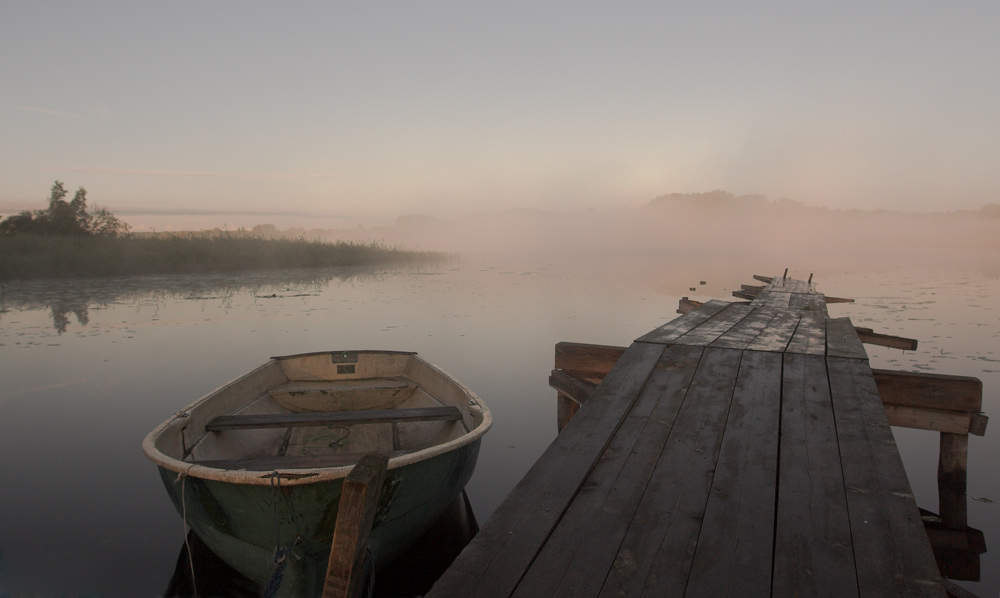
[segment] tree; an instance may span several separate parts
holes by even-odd
[[[96,208],[92,214],[87,209],[87,192],[83,187],[79,187],[70,203],[64,199],[68,194],[63,182],[56,180],[50,191],[48,209],[31,212],[25,211],[0,222],[0,234],[31,234],[53,236],[115,236],[128,233],[130,226],[104,208]]]

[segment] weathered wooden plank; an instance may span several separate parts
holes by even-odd
[[[903,595],[912,596],[943,596],[939,574],[894,441],[866,360],[831,357],[827,359],[831,398],[841,456],[859,585],[863,593],[873,596]]]
[[[708,347],[705,352],[665,446],[617,552],[613,565],[600,590],[600,596],[670,596],[683,594],[705,510],[727,419],[741,357],[741,351]],[[591,595],[588,590],[580,595]]]
[[[873,375],[883,402],[887,404],[978,413],[982,408],[982,380],[971,377],[875,369]]]
[[[764,276],[762,275],[757,275],[755,274],[751,276],[756,280],[766,283],[771,283],[773,278],[773,277]]]
[[[800,313],[781,309],[768,324],[766,328],[747,346],[747,350],[762,351],[783,352],[791,339],[798,324]]]
[[[779,431],[778,427],[781,397],[781,354],[749,351],[743,354],[724,439],[713,479],[712,487],[685,597],[770,596]]]
[[[795,331],[785,350],[786,353],[793,353],[813,355],[824,355],[826,351],[826,325],[824,316],[816,312],[808,311],[802,311]]]
[[[587,482],[570,506],[517,588],[514,596],[594,595],[616,556],[617,548],[627,529],[630,513],[635,510],[675,422],[675,418],[701,359],[703,348],[677,345],[667,348],[623,423],[588,477]]]
[[[756,299],[757,293],[751,293],[743,291],[737,291],[732,291],[732,296],[736,298],[747,300],[751,300]]]
[[[686,314],[636,339],[638,342],[667,344],[671,342],[712,317],[727,307],[730,303],[717,300],[710,300],[697,309]]]
[[[550,374],[549,381],[549,386],[555,389],[560,393],[580,405],[586,402],[596,387],[596,384],[575,377],[559,369],[553,369]]]
[[[826,356],[867,359],[867,354],[849,318],[832,318],[826,320]]]
[[[565,371],[571,375],[581,378],[592,377],[590,376],[601,378],[608,373],[625,352],[626,347],[566,342],[558,342],[555,347],[555,356],[554,367]]]
[[[326,577],[321,598],[356,598],[361,596],[368,570],[365,563],[368,540],[388,462],[388,455],[368,455],[361,459],[344,480],[340,498]]]
[[[789,305],[789,309],[798,309],[816,312],[822,314],[825,318],[828,314],[823,295],[812,293],[793,293],[790,298]]]
[[[679,301],[677,313],[681,314],[685,314],[696,309],[704,304],[699,301],[692,300],[687,297],[682,297]]]
[[[665,348],[659,344],[633,343],[565,429],[560,433],[446,572],[435,584],[428,596],[448,597],[473,596],[509,596],[575,495],[635,400]]]
[[[876,333],[869,328],[856,327],[856,331],[863,343],[905,350],[916,350],[918,346],[918,341],[914,339]]]
[[[773,580],[774,596],[857,596],[858,592],[841,461],[838,450],[825,361],[822,356],[787,353],[783,354],[781,428]]]
[[[944,433],[984,436],[986,424],[987,419],[985,415],[964,412],[913,407],[899,405],[885,404],[885,411],[890,424],[894,426],[937,431]]]
[[[730,304],[723,310],[710,319],[672,341],[672,344],[706,346],[734,327],[750,313],[752,309],[748,304]]]
[[[766,290],[758,293],[753,303],[754,307],[761,308],[765,307],[779,309],[784,309],[788,308],[791,294],[780,290]]]
[[[845,298],[829,296],[825,296],[824,299],[825,303],[853,303],[856,301],[852,298]]]
[[[456,407],[449,406],[409,409],[369,410],[350,411],[274,414],[233,415],[217,416],[204,426],[207,431],[239,430],[264,428],[361,424],[366,423],[390,423],[424,421],[461,420],[463,415]]]
[[[763,308],[764,309],[755,309],[739,322],[709,344],[711,346],[723,348],[744,349],[757,338],[760,333],[765,329],[776,314],[775,310]]]

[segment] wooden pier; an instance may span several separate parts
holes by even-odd
[[[942,466],[951,485],[944,489],[941,508],[953,508],[953,529],[964,527],[964,477],[968,433],[983,433],[986,421],[975,398],[975,378],[918,380],[888,372],[879,379],[870,368],[860,335],[885,342],[910,342],[856,329],[848,318],[829,318],[824,295],[814,292],[810,281],[754,276],[766,285],[745,287],[739,292],[748,302],[681,302],[684,315],[636,340],[629,348],[560,345],[551,382],[560,392],[560,434],[427,595],[438,597],[575,596],[945,596],[949,583],[942,578],[892,436],[890,418],[941,432]],[[894,387],[897,412],[887,415],[885,395]],[[957,406],[953,395],[964,392],[969,399]],[[920,393],[900,390],[922,385]]]

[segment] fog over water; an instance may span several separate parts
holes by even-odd
[[[152,427],[194,399],[275,355],[336,349],[396,349],[416,351],[472,388],[492,407],[497,423],[487,436],[469,492],[478,518],[485,520],[555,435],[555,392],[546,385],[555,343],[563,340],[622,346],[674,317],[679,297],[728,300],[741,283],[753,283],[752,274],[779,275],[786,266],[797,279],[813,273],[821,293],[855,298],[858,303],[830,305],[830,313],[884,333],[919,339],[914,353],[867,346],[874,367],[975,376],[984,382],[984,412],[994,420],[1000,415],[1000,345],[997,219],[991,212],[945,216],[837,213],[792,209],[717,210],[715,215],[676,209],[566,215],[532,212],[509,212],[454,221],[410,217],[372,234],[388,243],[461,252],[457,262],[402,270],[321,269],[251,274],[12,282],[0,284],[0,358],[5,376],[0,392],[0,456],[5,474],[19,483],[0,485],[0,596],[102,594],[112,596],[155,595],[163,590],[180,549],[182,526],[151,464],[141,455],[140,440]],[[1000,535],[1000,482],[991,471],[1000,453],[1000,437],[990,424],[986,437],[970,441],[969,508],[971,525],[985,531],[989,551],[982,556],[983,582],[966,586],[985,597],[1000,591],[1000,551],[993,548]],[[935,433],[895,430],[920,507],[937,509]]]

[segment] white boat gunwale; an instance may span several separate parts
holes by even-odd
[[[143,449],[148,458],[157,465],[167,470],[201,479],[232,483],[263,486],[272,485],[275,473],[281,475],[280,482],[282,486],[304,485],[322,481],[342,479],[352,470],[355,464],[327,467],[278,467],[268,471],[239,469],[228,469],[203,465],[169,456],[158,448],[156,440],[178,420],[189,418],[196,409],[214,399],[228,389],[262,375],[277,362],[299,358],[330,355],[337,364],[337,355],[349,356],[363,354],[383,354],[407,356],[418,361],[435,375],[457,389],[469,402],[465,407],[476,425],[460,436],[445,442],[391,457],[388,463],[389,471],[450,452],[481,439],[492,425],[492,414],[483,401],[469,388],[437,366],[426,361],[413,352],[398,351],[362,350],[358,351],[323,351],[273,357],[263,364],[202,396],[153,429],[143,440]],[[205,429],[206,420],[195,431],[199,438],[208,433]]]

